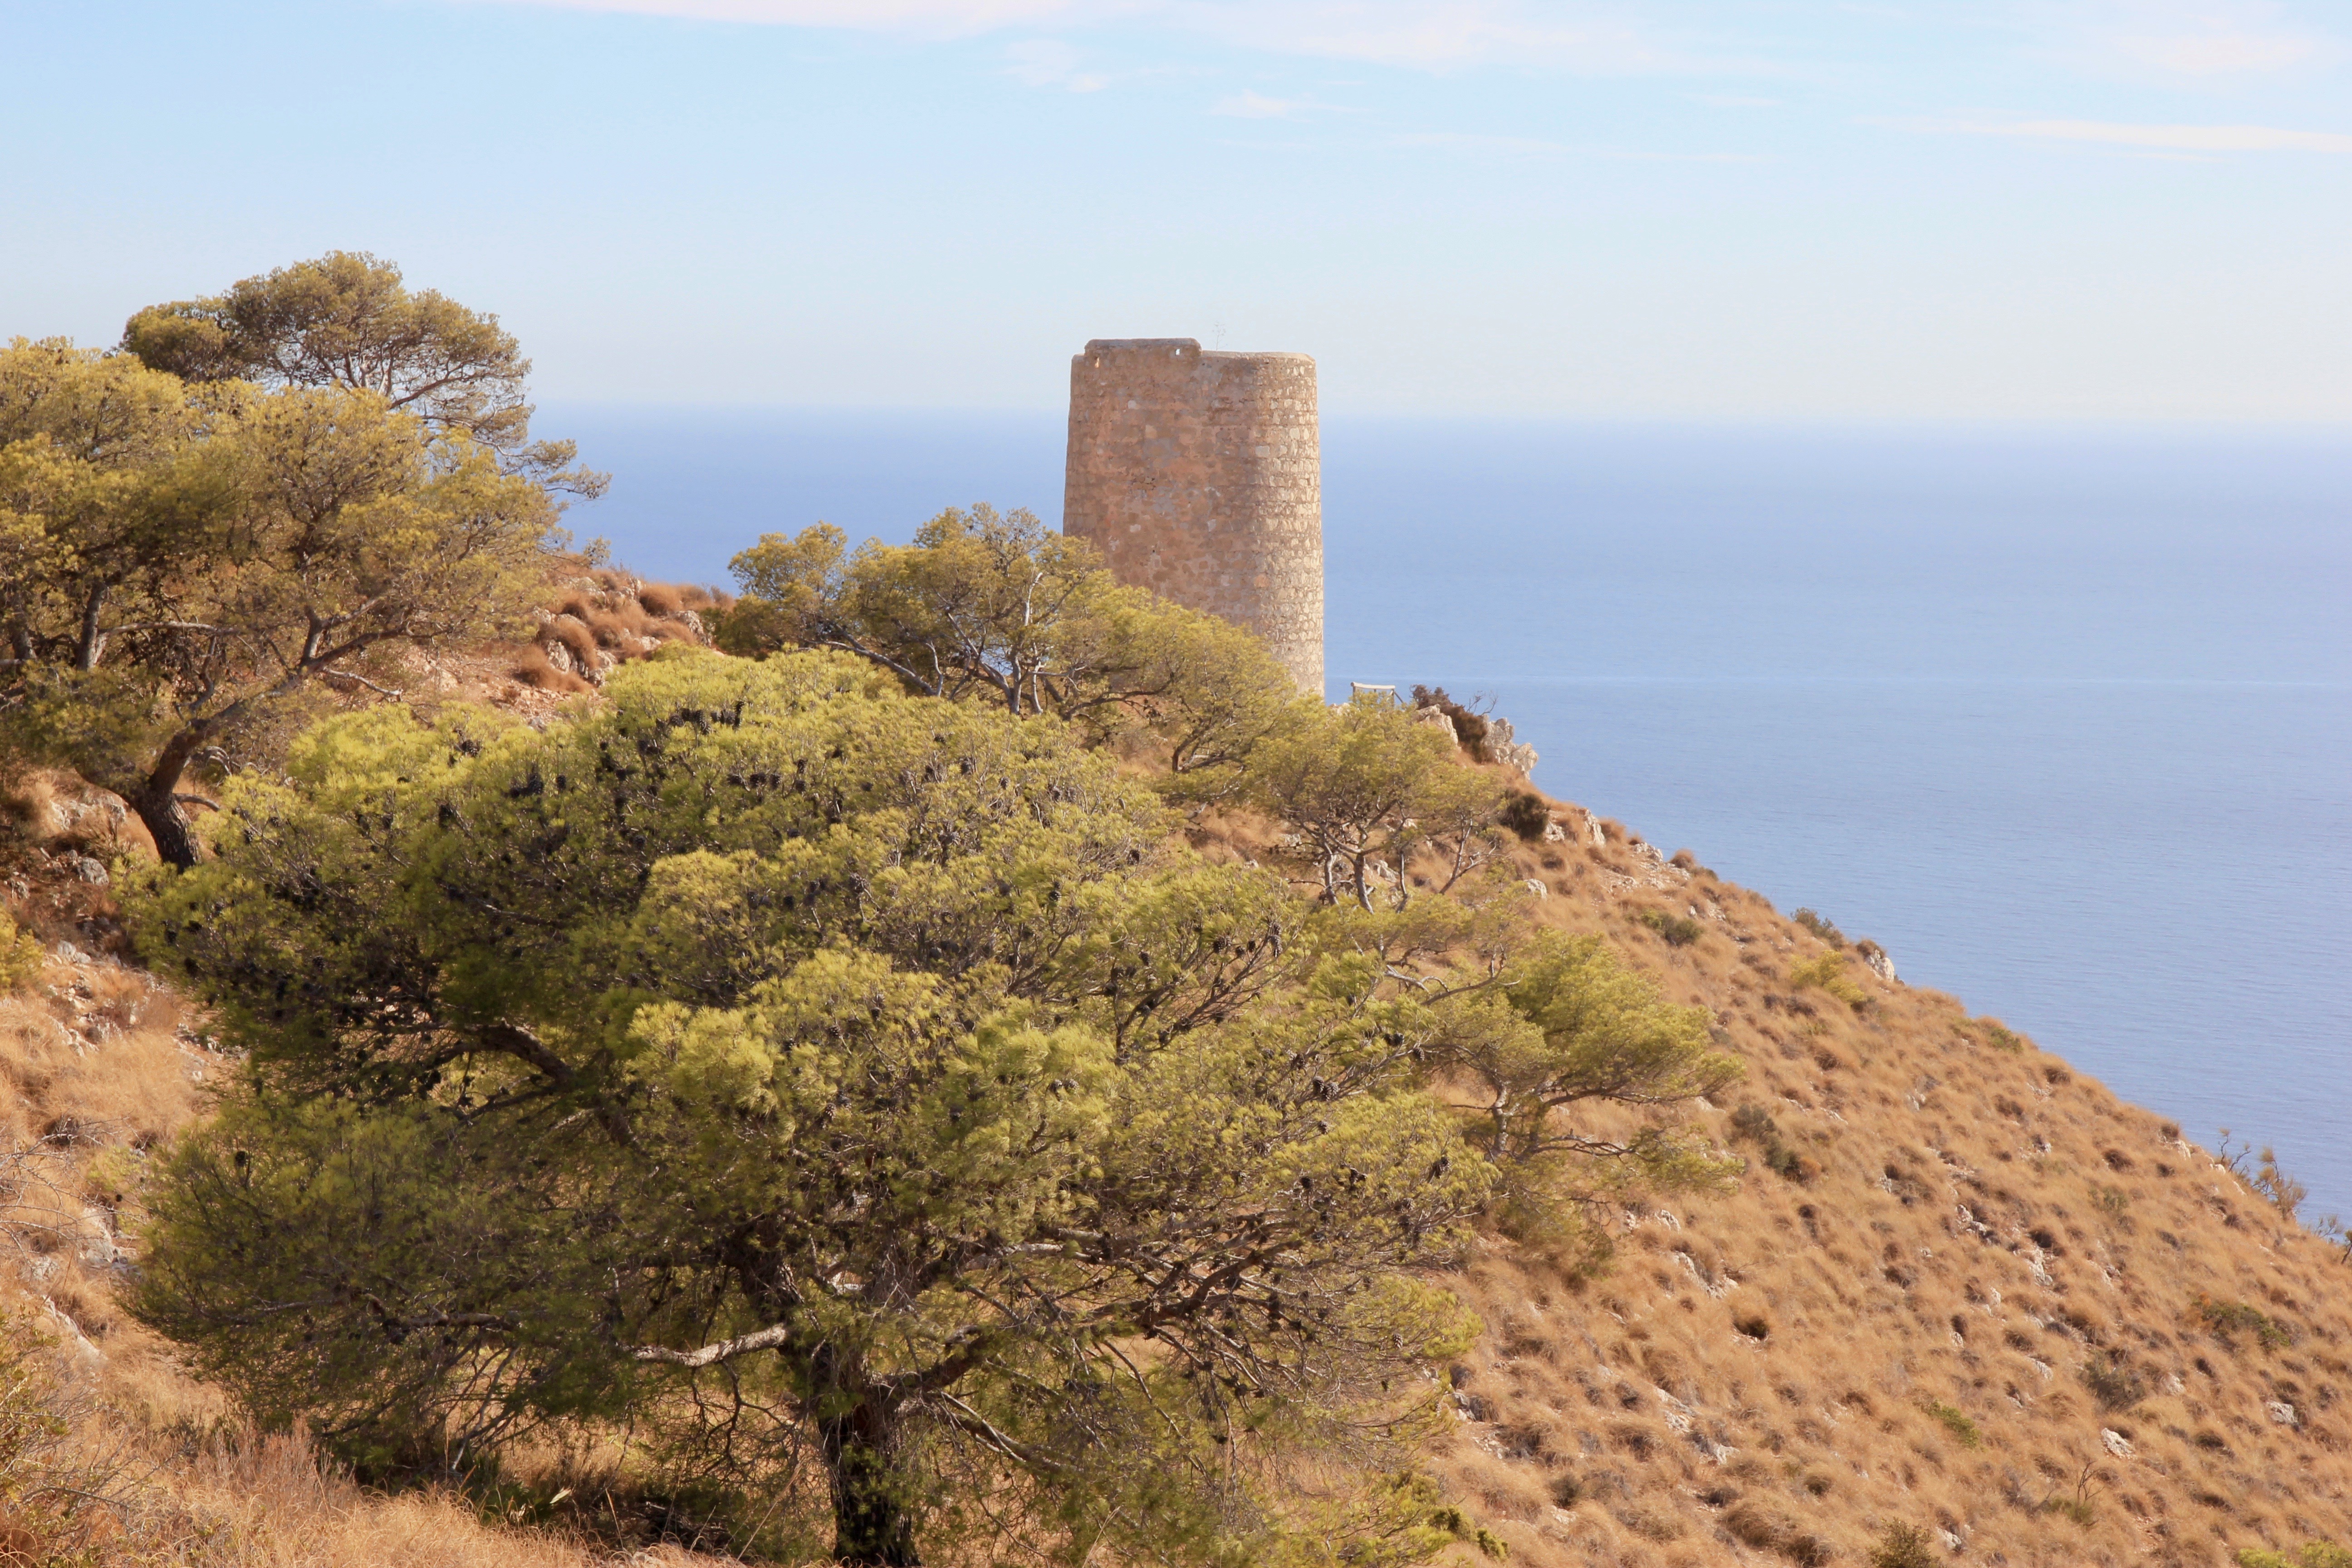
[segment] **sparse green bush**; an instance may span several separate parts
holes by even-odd
[[[1872,1549],[1869,1558],[1871,1568],[1931,1568],[1935,1562],[1929,1532],[1906,1522],[1897,1521],[1888,1525],[1877,1544]]]
[[[2129,1194],[2120,1187],[2110,1185],[2095,1184],[2092,1189],[2093,1201],[2100,1211],[2114,1218],[2121,1218],[2127,1211],[2130,1201]]]
[[[2265,1348],[2283,1348],[2293,1343],[2293,1333],[2286,1326],[2247,1303],[2237,1301],[2221,1301],[2200,1294],[2192,1315],[2209,1330],[2234,1349],[2233,1334],[2252,1332]]]
[[[1830,1561],[1830,1548],[1815,1535],[1801,1530],[1787,1517],[1768,1511],[1753,1500],[1742,1500],[1728,1508],[1721,1518],[1724,1528],[1743,1543],[1756,1549],[1775,1551],[1801,1568],[1814,1568]]]
[[[2294,1223],[2301,1204],[2308,1195],[2308,1187],[2279,1168],[2274,1150],[2265,1146],[2261,1152],[2259,1170],[2248,1180],[2254,1190],[2272,1203],[2284,1219]]]
[[[1845,973],[1846,954],[1832,951],[1790,969],[1788,976],[1789,984],[1794,987],[1817,987],[1859,1012],[1868,1005],[1868,996],[1860,985]]]
[[[45,955],[40,942],[28,933],[20,931],[14,920],[5,910],[0,910],[0,994],[5,994],[29,984],[38,978]]]
[[[1833,947],[1842,948],[1846,945],[1846,939],[1842,931],[1828,919],[1811,908],[1800,908],[1792,912],[1790,919],[1819,939]]]
[[[2083,1380],[2103,1408],[2114,1411],[2125,1410],[2138,1403],[2146,1396],[2147,1387],[2143,1378],[2119,1352],[2106,1352],[2085,1363],[2082,1371]]]
[[[2245,1548],[2237,1552],[2234,1559],[2239,1568],[2352,1568],[2352,1552],[2324,1540],[2313,1540],[2293,1553],[2263,1548]]]
[[[1961,1032],[1980,1039],[1991,1048],[2012,1054],[2022,1054],[2027,1043],[2024,1038],[2010,1029],[1997,1019],[1983,1017],[1965,1021],[1955,1026]]]
[[[1672,946],[1685,946],[1696,942],[1704,933],[1704,926],[1697,921],[1660,910],[1645,910],[1639,912],[1637,918],[1641,923],[1659,935]]]
[[[1982,1446],[1982,1436],[1977,1424],[1964,1413],[1948,1404],[1940,1401],[1928,1403],[1925,1412],[1937,1421],[1964,1447],[1972,1449]]]
[[[1497,815],[1499,824],[1523,841],[1537,842],[1541,840],[1550,822],[1549,808],[1541,796],[1531,792],[1514,792],[1508,795]]]
[[[1740,1165],[1693,1129],[1657,1123],[1617,1140],[1593,1136],[1572,1119],[1602,1102],[1664,1108],[1715,1093],[1738,1079],[1744,1069],[1737,1058],[1715,1049],[1706,1011],[1666,1003],[1648,977],[1626,963],[1602,936],[1541,933],[1510,960],[1499,991],[1465,997],[1426,1023],[1426,1059],[1476,1082],[1478,1104],[1463,1110],[1464,1131],[1496,1167],[1503,1184],[1495,1218],[1507,1234],[1539,1247],[1571,1272],[1596,1266],[1605,1255],[1606,1232],[1583,1222],[1583,1205],[1594,1201],[1621,1201],[1632,1185],[1649,1192],[1727,1190],[1737,1182]],[[1365,933],[1406,916],[1344,916]],[[1414,1030],[1412,1008],[1401,1006],[1391,1019]],[[1430,901],[1421,918],[1459,907]]]
[[[1777,1125],[1762,1108],[1751,1102],[1744,1102],[1730,1115],[1732,1139],[1757,1143],[1763,1164],[1786,1179],[1801,1183],[1814,1173],[1807,1167],[1811,1163],[1781,1140]]]
[[[1251,752],[1244,773],[1244,797],[1295,827],[1323,878],[1327,900],[1349,899],[1364,910],[1409,900],[1409,888],[1396,877],[1414,845],[1474,833],[1495,819],[1502,791],[1490,775],[1462,768],[1436,731],[1413,721],[1411,710],[1381,697],[1363,696],[1335,710],[1311,703],[1290,731],[1264,739]]]

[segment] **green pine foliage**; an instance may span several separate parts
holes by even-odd
[[[1856,1011],[1863,1011],[1868,1005],[1868,994],[1845,971],[1846,954],[1832,951],[1791,968],[1787,978],[1792,987],[1818,987]]]
[[[0,910],[0,995],[32,984],[39,977],[45,955],[40,942],[31,934],[21,931],[12,916],[5,910]]]
[[[245,1094],[170,1160],[137,1310],[268,1420],[305,1417],[369,1463],[415,1462],[550,1420],[635,1418],[708,1464],[820,1471],[845,1560],[909,1562],[920,1534],[968,1524],[976,1473],[1032,1493],[1041,1529],[1273,1550],[1279,1507],[1251,1479],[1276,1444],[1339,1422],[1412,1430],[1434,1397],[1417,1370],[1462,1348],[1475,1324],[1419,1272],[1449,1260],[1496,1184],[1495,1170],[1423,1085],[1423,1061],[1381,1011],[1389,986],[1330,981],[1364,968],[1266,873],[1202,865],[1167,847],[1161,803],[1058,724],[903,692],[855,658],[804,653],[755,663],[690,654],[616,675],[604,710],[541,732],[474,713],[427,725],[394,708],[330,723],[299,747],[288,784],[240,783],[215,863],[157,883],[144,908],[152,961],[187,974],[251,1058]]]
[[[985,1499],[1015,1495],[1039,1546],[1108,1542],[1181,1559],[1312,1563],[1377,1542],[1400,1563],[1479,1531],[1433,1524],[1416,1485],[1339,1494],[1286,1481],[1286,1458],[1329,1440],[1405,1458],[1438,1409],[1427,1367],[1465,1346],[1476,1324],[1431,1278],[1484,1215],[1554,1217],[1632,1184],[1720,1185],[1737,1167],[1685,1133],[1603,1139],[1575,1126],[1580,1101],[1670,1106],[1732,1081],[1699,1010],[1670,1006],[1601,939],[1539,936],[1507,896],[1305,903],[1269,872],[1199,862],[1171,835],[1163,798],[1056,718],[918,694],[866,659],[828,651],[740,660],[682,649],[615,674],[602,707],[535,730],[492,712],[372,710],[310,731],[280,782],[238,781],[208,865],[157,878],[140,900],[148,955],[202,992],[249,1067],[220,1118],[166,1162],[136,1310],[268,1422],[303,1418],[366,1468],[438,1464],[537,1424],[628,1421],[693,1473],[775,1495],[804,1469],[829,1499],[833,1549],[846,1562],[909,1563],[924,1542],[1010,1528]],[[1394,747],[1388,714],[1347,710],[1321,721],[1372,735],[1332,787],[1396,766],[1372,831],[1404,834],[1399,812],[1444,809],[1417,743]],[[1481,1085],[1482,1104],[1450,1107],[1432,1091],[1440,1073]]]
[[[1087,542],[1050,530],[1025,510],[1002,514],[988,505],[942,510],[902,547],[870,540],[852,552],[841,530],[820,523],[796,535],[767,534],[730,563],[743,594],[716,627],[720,647],[754,658],[803,647],[845,651],[888,673],[914,694],[984,700],[1016,715],[1052,714],[1075,723],[1092,739],[1129,742],[1166,766],[1165,793],[1190,803],[1220,798],[1240,786],[1251,752],[1268,737],[1297,731],[1321,705],[1300,695],[1261,641],[1240,627],[1115,581]]]

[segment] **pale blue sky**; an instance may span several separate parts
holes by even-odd
[[[1052,408],[1088,336],[1165,334],[1318,355],[1328,410],[1687,418],[2147,417],[2352,421],[2352,4],[2333,0],[1989,0],[1838,4],[1758,0],[0,0],[6,160],[0,176],[0,331],[111,342],[129,310],[335,247],[373,249],[467,302],[499,311],[535,355],[544,399]]]

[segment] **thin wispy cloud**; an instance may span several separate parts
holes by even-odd
[[[951,37],[983,33],[1007,27],[1089,19],[1121,7],[1076,0],[506,0],[552,8],[752,24]]]
[[[1388,139],[1387,145],[1408,148],[1423,148],[1475,154],[1530,157],[1569,157],[1613,161],[1722,163],[1756,163],[1769,161],[1765,155],[1753,153],[1668,152],[1577,144],[1550,140],[1504,135],[1458,132],[1404,133]]]
[[[1456,132],[1427,132],[1397,135],[1389,139],[1391,146],[1425,148],[1470,153],[1549,156],[1570,153],[1577,150],[1563,142],[1536,138]]]
[[[1270,53],[1443,70],[1496,62],[1608,72],[1706,68],[1705,45],[1646,24],[1631,0],[500,0],[558,8],[753,24],[894,33],[937,37],[968,37],[1010,28],[1049,26],[1062,30],[1121,23],[1139,24]]]
[[[1031,39],[1013,44],[1006,49],[1009,74],[1029,86],[1044,88],[1056,87],[1076,92],[1099,91],[1109,85],[1110,78],[1104,73],[1081,69],[1082,53],[1073,46],[1059,39]]]
[[[2025,0],[2021,15],[2027,26],[2053,40],[2058,52],[2095,69],[2189,79],[2221,79],[2278,72],[2311,65],[2342,53],[2341,44],[2328,33],[2274,0]]]
[[[1255,120],[1303,120],[1318,110],[1327,107],[1309,100],[1284,100],[1247,90],[1220,100],[1212,106],[1209,112],[1223,117]]]
[[[2077,120],[2043,120],[1990,123],[1928,122],[1911,125],[1911,129],[1989,136],[2092,143],[2165,152],[2208,153],[2284,152],[2352,153],[2352,134],[2249,125],[2137,124]]]

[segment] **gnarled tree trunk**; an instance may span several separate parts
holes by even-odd
[[[189,762],[201,747],[211,727],[207,722],[185,727],[166,743],[144,783],[128,796],[128,803],[149,830],[162,861],[183,870],[198,865],[201,856],[189,817],[180,804],[178,787]]]
[[[843,1413],[819,1419],[819,1436],[828,1470],[835,1523],[835,1561],[865,1568],[916,1568],[920,1560],[914,1537],[914,1514],[898,1462],[897,1414],[877,1395],[870,1394]]]

